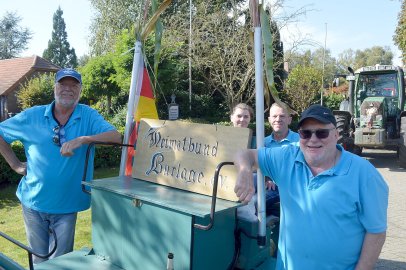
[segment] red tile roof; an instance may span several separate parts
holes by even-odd
[[[15,88],[19,84],[24,81],[24,79],[29,77],[32,73],[40,71],[45,72],[55,72],[61,68],[44,59],[38,56],[34,55],[32,57],[16,58],[10,59],[0,60],[0,95],[7,94]]]

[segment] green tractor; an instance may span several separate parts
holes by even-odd
[[[363,67],[354,72],[352,68],[348,68],[350,75],[346,77],[349,84],[348,99],[344,100],[340,105],[340,109],[333,112],[337,121],[337,128],[339,132],[339,142],[347,150],[357,154],[361,154],[363,148],[372,148],[395,149],[398,151],[400,166],[406,168],[406,114],[404,73],[401,68],[390,65],[376,65]]]

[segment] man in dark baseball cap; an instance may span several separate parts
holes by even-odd
[[[311,118],[315,119],[323,123],[323,124],[327,124],[332,123],[336,128],[336,120],[331,110],[330,109],[317,104],[313,104],[302,113],[301,116],[300,120],[298,124],[298,127],[300,127],[306,119]]]
[[[60,70],[56,73],[55,82],[59,82],[62,79],[66,77],[70,77],[76,79],[81,85],[82,83],[81,76],[82,75],[73,69],[71,68],[66,68]]]
[[[252,177],[253,171],[259,168],[264,176],[270,176],[277,185],[280,193],[280,205],[283,216],[280,221],[280,229],[284,237],[279,237],[276,269],[284,269],[284,265],[293,270],[336,269],[372,269],[378,258],[386,237],[388,197],[388,187],[384,179],[369,161],[344,150],[342,146],[337,143],[339,135],[334,116],[330,109],[317,105],[312,105],[301,114],[298,131],[300,138],[299,146],[292,145],[276,148],[264,148],[242,150],[235,155],[234,162],[238,173],[234,190],[241,202],[249,202],[255,193]]]

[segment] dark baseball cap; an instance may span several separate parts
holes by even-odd
[[[66,77],[70,77],[76,79],[81,85],[82,83],[81,76],[78,72],[71,68],[66,68],[60,70],[56,73],[55,82],[59,82],[62,79]]]
[[[335,127],[336,125],[336,121],[335,117],[330,109],[317,104],[313,104],[304,111],[301,115],[298,125],[299,128],[307,118],[312,118],[324,124],[327,124],[332,123]]]

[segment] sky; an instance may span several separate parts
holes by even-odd
[[[285,48],[289,47],[294,37],[299,35],[309,37],[322,47],[326,44],[326,48],[330,50],[332,56],[336,57],[346,49],[361,50],[375,46],[389,46],[394,54],[394,64],[402,65],[400,58],[401,53],[393,41],[393,37],[397,24],[397,17],[401,7],[401,0],[284,0],[287,14],[304,7],[308,10],[305,15],[299,17],[281,30],[281,37],[285,44]],[[68,41],[75,50],[78,57],[89,53],[89,28],[94,12],[88,0],[0,0],[0,19],[4,16],[6,11],[15,11],[22,19],[19,25],[30,28],[34,37],[29,41],[28,48],[19,56],[30,56],[34,54],[41,56],[51,38],[53,26],[53,16],[59,5],[62,9],[68,36]]]
[[[397,18],[401,8],[401,0],[341,0],[337,1],[329,0],[285,0],[285,5],[289,7],[290,12],[297,10],[302,7],[306,7],[308,11],[305,16],[300,17],[299,22],[291,24],[281,32],[282,39],[285,39],[285,43],[288,43],[289,37],[297,35],[299,31],[303,35],[310,35],[312,39],[322,46],[326,43],[326,48],[330,50],[333,57],[337,57],[342,52],[347,49],[362,50],[376,46],[389,46],[394,54],[393,61],[395,65],[402,65],[400,57],[401,53],[393,41],[393,36],[397,27],[398,19]]]

